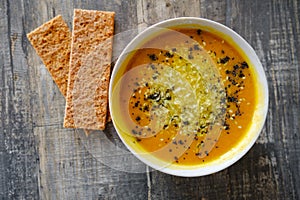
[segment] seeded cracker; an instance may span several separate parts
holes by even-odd
[[[69,65],[71,45],[71,33],[67,25],[63,19],[59,14],[58,16],[45,23],[39,27],[26,35],[37,53],[42,60],[62,94],[66,97],[67,91],[67,86],[69,69]]]
[[[107,116],[108,92],[108,85],[109,81],[112,52],[112,39],[114,27],[114,13],[112,12],[95,11],[75,9],[74,14],[71,49],[70,65],[65,115],[64,123],[64,127],[71,128],[80,128],[98,130],[104,130]]]

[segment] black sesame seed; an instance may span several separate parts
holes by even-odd
[[[144,108],[145,111],[149,111],[149,106],[147,105],[145,105]]]
[[[241,63],[241,67],[242,69],[249,68],[249,67],[248,65],[245,61]]]
[[[161,97],[160,98],[160,93],[158,92],[154,92],[154,93],[149,95],[149,99],[157,101],[159,101]]]
[[[154,54],[148,54],[148,57],[153,61],[159,60],[158,59],[158,57]]]
[[[154,64],[150,64],[151,69],[153,70],[157,69],[156,68]]]
[[[174,55],[169,52],[167,52],[163,55],[169,58],[172,58]]]
[[[193,50],[200,50],[199,45],[197,44],[195,44],[193,48],[195,49]]]
[[[226,57],[220,59],[220,63],[223,64],[227,63],[230,59],[227,55]]]
[[[246,76],[242,73],[240,73],[239,76],[240,78],[244,78]]]
[[[237,65],[235,65],[233,66],[234,70],[240,69],[239,68],[239,66]]]
[[[235,97],[228,96],[227,99],[228,102],[238,102],[238,99]]]
[[[234,70],[233,72],[232,70],[232,74],[235,78],[236,77],[236,73],[237,75],[236,70]]]
[[[190,124],[189,121],[184,121],[183,124],[185,125],[189,125]]]
[[[189,54],[188,57],[189,59],[193,59],[194,58],[192,54]]]
[[[233,85],[237,85],[238,84],[235,80],[231,80],[231,82]]]

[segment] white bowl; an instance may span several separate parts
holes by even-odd
[[[121,139],[127,148],[138,158],[143,162],[153,168],[162,172],[178,176],[191,177],[202,176],[214,173],[224,169],[228,167],[237,161],[249,151],[257,139],[263,127],[266,118],[268,106],[268,87],[266,77],[261,63],[252,47],[240,36],[236,32],[221,24],[207,19],[191,17],[184,17],[180,18],[176,18],[163,21],[148,28],[135,37],[126,47],[121,54],[115,65],[112,73],[109,91],[109,97],[110,111],[115,128]],[[135,49],[141,45],[141,43],[157,34],[158,28],[162,28],[175,27],[173,26],[195,27],[207,31],[220,33],[225,40],[235,44],[246,56],[246,60],[253,69],[256,74],[257,83],[260,87],[257,87],[257,103],[252,122],[248,132],[242,140],[232,149],[223,156],[216,160],[200,166],[189,166],[169,164],[166,163],[148,153],[146,153],[141,150],[130,145],[125,138],[126,137],[119,127],[120,118],[118,118],[118,108],[114,107],[112,95],[114,85],[118,72],[122,71],[122,64],[128,55],[127,53]]]

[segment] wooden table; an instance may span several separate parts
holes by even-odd
[[[212,0],[192,0],[188,1],[170,0],[123,0],[81,0],[72,1],[54,0],[1,0],[0,5],[0,114],[1,118],[0,129],[0,199],[166,199],[300,199],[300,92],[300,0],[266,0],[262,1]],[[253,148],[239,161],[227,169],[209,176],[194,178],[184,178],[168,175],[138,164],[146,173],[137,173],[120,171],[100,161],[90,149],[88,139],[78,131],[62,128],[65,101],[49,74],[27,39],[26,34],[60,13],[71,28],[74,8],[116,11],[115,32],[119,33],[133,29],[140,30],[150,25],[165,19],[183,16],[203,17],[217,21],[231,28],[241,35],[253,46],[263,65],[268,80],[270,101],[267,120],[260,136]],[[114,144],[121,145],[117,135],[104,135]],[[115,166],[117,162],[113,156],[110,163]],[[123,160],[124,165],[135,164],[130,161]],[[107,129],[113,129],[112,123]]]

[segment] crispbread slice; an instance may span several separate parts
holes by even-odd
[[[69,65],[71,45],[71,33],[67,25],[60,14],[58,16],[45,23],[31,32],[26,35],[39,56],[42,60],[62,94],[66,97],[67,91],[67,86],[69,69]]]
[[[71,128],[79,128],[99,130],[104,130],[107,116],[108,94],[108,85],[109,81],[112,52],[112,39],[114,28],[114,12],[110,12],[86,10],[75,9],[74,12],[70,64],[68,84],[64,123],[64,127]]]

